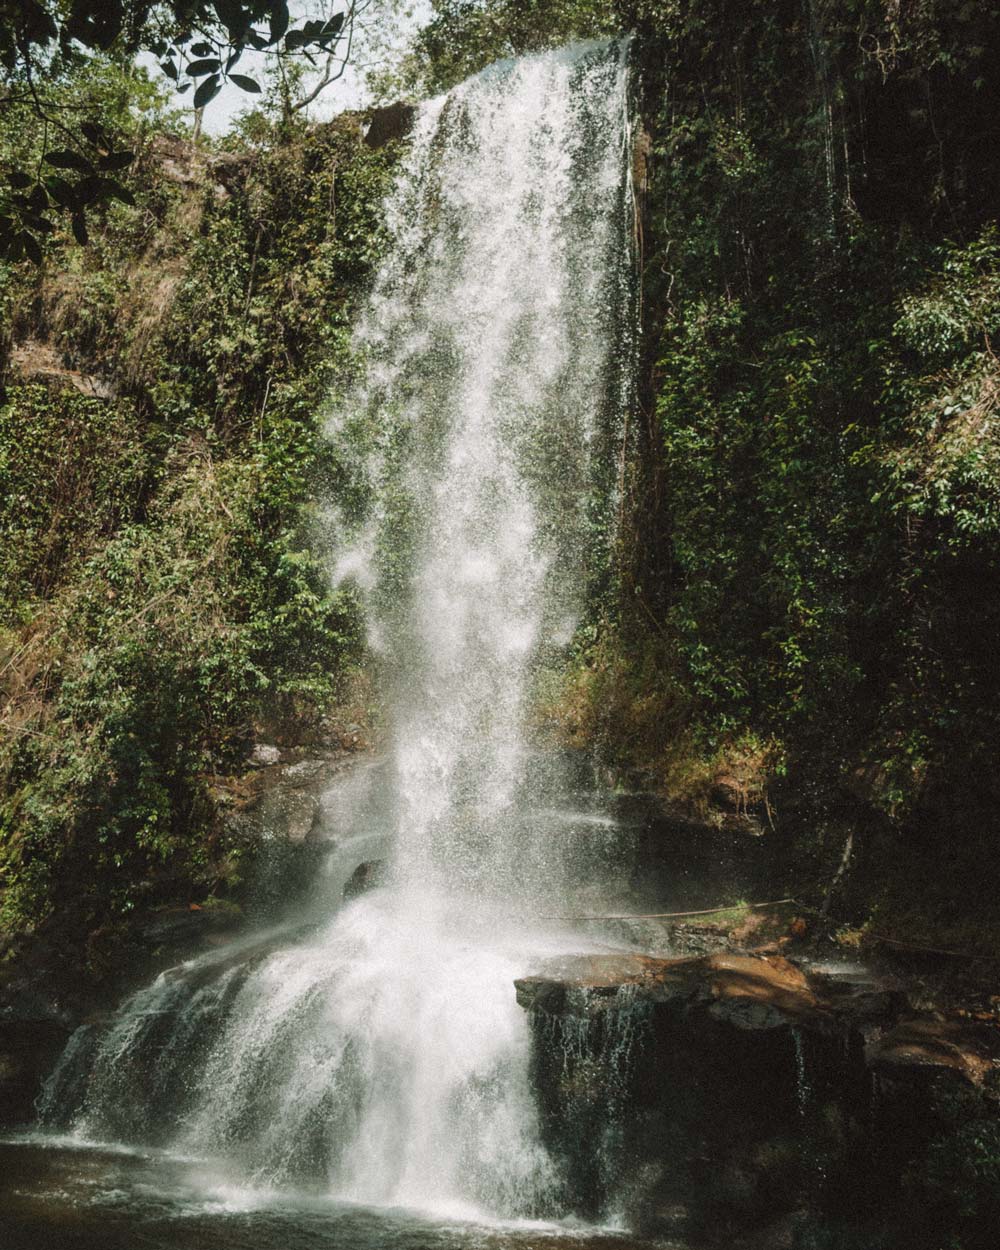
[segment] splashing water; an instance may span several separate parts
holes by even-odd
[[[386,218],[390,245],[356,336],[366,378],[331,421],[331,437],[345,447],[365,447],[353,468],[367,482],[371,503],[351,551],[333,554],[332,565],[357,576],[368,601],[372,637],[384,653],[393,712],[389,882],[328,918],[308,940],[250,945],[239,957],[219,952],[166,974],[130,1000],[106,1029],[76,1036],[44,1093],[43,1120],[71,1123],[78,1137],[155,1142],[216,1162],[220,1173],[260,1187],[302,1185],[357,1202],[506,1217],[560,1214],[560,1177],[542,1143],[530,1082],[530,1025],[515,1001],[512,982],[542,959],[587,946],[531,923],[534,912],[559,910],[578,883],[590,884],[614,856],[614,822],[567,820],[568,782],[553,759],[530,749],[526,724],[534,675],[570,638],[588,585],[611,543],[616,451],[631,365],[627,83],[624,47],[594,44],[501,64],[421,108]]]
[[[397,877],[403,888],[453,896],[457,887],[527,903],[561,888],[569,864],[548,826],[527,821],[521,796],[531,763],[523,719],[533,665],[573,631],[591,551],[600,545],[609,505],[600,480],[607,477],[632,359],[621,337],[629,289],[626,83],[623,52],[601,44],[501,65],[424,108],[388,219],[393,244],[357,338],[370,363],[368,386],[349,411],[356,439],[367,422],[375,449],[366,468],[377,502],[369,532],[384,560],[372,608],[394,672],[398,827]]]

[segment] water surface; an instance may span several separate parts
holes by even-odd
[[[0,1142],[0,1247],[4,1250],[314,1250],[644,1250],[653,1244],[613,1230],[524,1221],[500,1224],[389,1209],[374,1209],[293,1193],[280,1194],[231,1184],[212,1174],[211,1164],[149,1152],[108,1150],[26,1140]]]

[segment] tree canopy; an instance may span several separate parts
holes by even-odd
[[[130,64],[140,52],[152,54],[178,94],[192,91],[195,109],[204,108],[228,81],[247,93],[260,93],[259,82],[239,70],[247,51],[305,58],[321,72],[306,102],[342,73],[349,57],[355,19],[366,4],[348,0],[345,9],[328,16],[293,23],[287,0],[174,0],[165,3],[123,0],[0,0],[0,110],[26,106],[43,125],[42,149],[7,158],[0,190],[0,258],[41,260],[41,238],[54,231],[57,217],[69,217],[76,240],[87,242],[87,209],[110,199],[133,203],[132,192],[116,177],[133,162],[133,150],[119,144],[103,117],[90,115],[57,91],[62,76],[100,53]]]

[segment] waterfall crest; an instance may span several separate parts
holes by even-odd
[[[593,566],[590,553],[608,544],[619,424],[632,360],[626,325],[630,285],[626,52],[620,45],[592,44],[500,64],[421,108],[387,216],[390,246],[356,335],[365,378],[331,418],[331,438],[365,449],[354,468],[368,493],[352,553],[339,553],[339,568],[359,569],[358,550],[371,552],[367,600],[373,639],[385,654],[392,715],[389,881],[326,918],[313,935],[278,949],[249,947],[242,960],[222,952],[169,972],[131,999],[107,1028],[78,1033],[45,1091],[42,1121],[70,1126],[79,1137],[157,1143],[209,1161],[219,1175],[260,1186],[307,1185],[345,1200],[495,1216],[557,1215],[563,1208],[559,1169],[544,1147],[530,1085],[530,1029],[512,993],[514,979],[570,942],[530,918],[565,905],[578,881],[590,882],[613,853],[606,821],[573,821],[566,780],[554,760],[530,748],[527,721],[534,673],[572,634]]]

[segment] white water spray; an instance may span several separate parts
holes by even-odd
[[[608,545],[614,446],[631,359],[623,326],[630,300],[627,89],[623,49],[589,45],[499,65],[422,108],[387,214],[390,246],[356,337],[367,379],[335,417],[333,437],[368,446],[361,466],[373,501],[352,554],[332,557],[335,567],[357,574],[366,550],[375,564],[359,577],[388,667],[392,709],[391,873],[387,885],[347,905],[310,940],[233,960],[199,961],[182,976],[167,974],[129,1002],[103,1036],[76,1045],[69,1068],[51,1081],[46,1105],[71,1109],[79,1135],[159,1138],[256,1185],[308,1184],[349,1201],[495,1216],[552,1215],[562,1211],[559,1172],[543,1146],[531,1089],[529,1024],[514,999],[513,981],[548,956],[582,948],[579,938],[553,938],[531,916],[567,905],[576,882],[590,883],[609,858],[615,830],[604,822],[566,820],[567,784],[552,759],[531,750],[527,722],[534,673],[572,633],[595,552]]]

